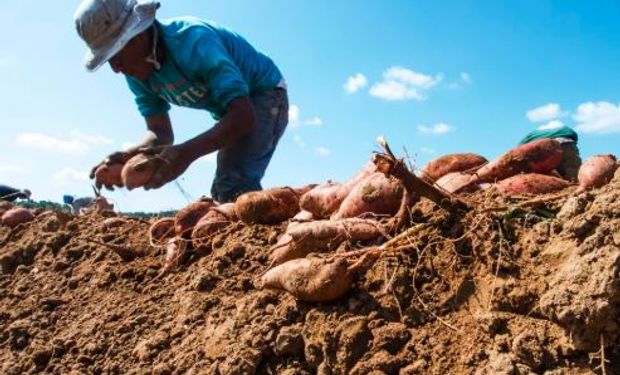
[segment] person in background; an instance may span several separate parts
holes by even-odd
[[[572,181],[577,181],[578,172],[581,165],[581,160],[577,142],[578,144],[578,134],[571,128],[566,126],[562,126],[551,129],[541,129],[535,130],[529,133],[520,141],[519,145],[530,143],[530,142],[546,138],[554,139],[560,143],[563,151],[563,157],[557,171],[563,178]]]
[[[228,202],[245,192],[262,189],[261,180],[288,123],[288,97],[283,75],[270,57],[259,51],[239,34],[212,22],[190,17],[156,19],[156,12],[160,5],[158,0],[83,0],[75,13],[76,30],[88,47],[85,63],[87,70],[92,71],[107,63],[114,72],[122,74],[135,98],[138,110],[146,122],[147,136],[140,144],[129,150],[114,152],[92,170],[90,178],[95,178],[95,170],[99,165],[121,163],[140,152],[156,155],[156,169],[149,181],[144,185],[145,189],[156,189],[177,178],[198,158],[217,151],[217,168],[211,190],[212,197],[218,202]],[[169,116],[170,104],[207,111],[217,121],[215,125],[185,142],[174,144],[172,122]]]
[[[18,189],[5,185],[0,185],[0,200],[8,201],[12,202],[18,199],[30,199],[31,191],[27,189],[21,189],[23,190]]]
[[[89,197],[85,197],[77,198],[71,195],[63,195],[63,202],[71,207],[71,212],[75,215],[79,215],[83,213],[85,209],[92,205],[96,198]]]

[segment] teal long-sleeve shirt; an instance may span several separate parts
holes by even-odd
[[[225,113],[229,103],[236,98],[271,90],[283,84],[283,77],[276,65],[269,57],[258,51],[242,37],[234,32],[210,22],[188,17],[156,21],[156,26],[166,49],[165,57],[160,70],[153,72],[145,82],[126,75],[126,79],[131,90],[134,94],[138,109],[144,118],[168,112],[171,104],[209,111],[215,119],[220,119]]]
[[[561,126],[561,127],[550,129],[535,130],[527,134],[518,144],[521,145],[537,140],[547,138],[563,138],[572,139],[576,144],[578,140],[578,135],[572,128],[565,126]]]

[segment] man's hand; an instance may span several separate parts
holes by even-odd
[[[128,160],[134,156],[139,153],[138,149],[131,149],[133,150],[122,151],[118,151],[111,154],[106,157],[103,161],[96,165],[92,168],[89,175],[90,179],[95,179],[95,173],[98,168],[105,165],[110,166],[116,164],[125,164]],[[99,181],[95,180],[95,185],[99,190],[103,186],[109,190],[114,190],[114,185],[104,185]]]
[[[158,156],[154,161],[156,170],[150,180],[144,186],[144,190],[156,189],[177,178],[185,172],[194,159],[189,157],[183,145],[175,145],[171,146],[158,146],[139,149],[141,153]]]

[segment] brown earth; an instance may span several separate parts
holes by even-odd
[[[162,275],[163,250],[149,246],[147,232],[150,222],[127,218],[107,219],[94,213],[80,218],[57,212],[40,212],[33,222],[12,229],[0,227],[0,374],[52,373],[57,374],[402,374],[620,374],[620,169],[611,185],[571,198],[572,187],[563,196],[534,207],[519,208],[490,189],[467,197],[481,209],[506,205],[506,209],[451,214],[424,200],[417,204],[412,214],[413,223],[427,223],[410,237],[411,247],[397,254],[388,254],[360,274],[353,290],[338,302],[318,304],[300,303],[286,293],[257,289],[255,280],[268,266],[268,250],[286,226],[237,226],[235,231],[215,237],[212,253],[202,257],[192,254],[177,269]],[[93,240],[129,247],[144,255],[128,262]],[[603,352],[607,363],[601,367]]]

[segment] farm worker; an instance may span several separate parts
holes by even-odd
[[[0,185],[0,200],[8,201],[12,202],[18,199],[30,199],[31,191],[27,189],[18,189],[5,185]]]
[[[535,130],[527,134],[519,143],[521,145],[537,140],[546,138],[550,138],[554,139],[560,143],[563,151],[563,156],[560,164],[556,171],[564,178],[571,181],[576,181],[581,164],[581,160],[577,144],[578,140],[578,135],[571,127],[563,126],[549,129]]]
[[[71,212],[76,215],[79,215],[83,213],[85,209],[92,205],[96,198],[89,197],[85,197],[77,198],[71,195],[63,195],[63,202],[71,207]]]
[[[288,100],[285,81],[280,71],[270,58],[257,50],[241,36],[214,23],[188,17],[160,20],[155,18],[160,2],[151,0],[83,0],[75,14],[75,22],[78,34],[88,46],[85,61],[86,70],[93,71],[108,62],[113,71],[124,75],[140,112],[146,121],[147,136],[140,144],[128,150],[112,153],[100,165],[124,162],[139,151],[159,155],[156,172],[144,187],[148,189],[156,189],[180,176],[193,161],[218,150],[216,172],[211,191],[212,197],[219,202],[227,202],[244,192],[262,189],[260,182],[288,122]],[[183,143],[175,144],[171,121],[168,114],[171,104],[208,111],[216,121],[214,126]]]

